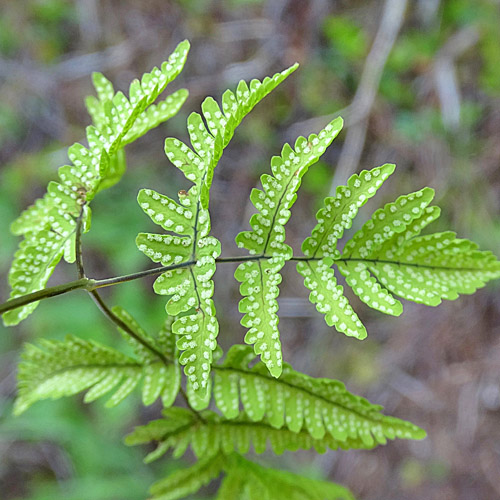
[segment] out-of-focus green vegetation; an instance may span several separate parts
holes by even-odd
[[[263,169],[285,140],[294,140],[297,125],[311,118],[345,111],[346,119],[378,27],[384,2],[343,2],[236,0],[198,2],[193,0],[111,1],[27,0],[1,3],[0,32],[0,301],[8,297],[6,274],[18,241],[7,230],[20,211],[42,194],[66,158],[66,146],[82,138],[88,121],[82,99],[91,92],[90,72],[103,71],[120,88],[152,66],[160,63],[179,39],[190,38],[193,47],[181,82],[192,94],[180,115],[127,151],[129,170],[121,183],[111,189],[106,200],[95,198],[93,230],[84,238],[84,253],[89,275],[102,278],[148,268],[147,260],[135,249],[134,236],[149,224],[134,202],[138,188],[164,186],[163,192],[174,193],[184,185],[162,153],[164,136],[183,134],[185,119],[205,95],[217,95],[240,79],[274,73],[299,59],[301,69],[242,125],[214,181],[214,228],[229,255],[235,252],[233,240],[248,210],[244,202]],[[286,317],[287,301],[282,303],[285,358],[312,373],[347,380],[348,388],[386,406],[390,413],[413,421],[428,431],[427,441],[417,445],[396,444],[367,453],[336,453],[313,459],[307,454],[288,460],[291,468],[308,468],[348,485],[360,499],[486,499],[498,497],[499,445],[497,434],[500,395],[498,363],[500,310],[497,285],[473,297],[428,311],[414,305],[398,320],[380,319],[363,310],[371,338],[362,344],[337,336],[309,316],[305,306]],[[398,165],[398,184],[386,189],[385,198],[426,185],[436,188],[444,224],[498,254],[500,243],[500,6],[493,0],[409,1],[401,31],[385,64],[369,122],[359,170],[394,160]],[[79,398],[37,404],[19,419],[11,417],[15,367],[21,344],[39,337],[60,338],[69,333],[123,347],[120,337],[83,293],[77,293],[45,301],[31,318],[15,329],[0,328],[0,497],[9,500],[141,500],[150,484],[173,466],[164,460],[153,467],[142,465],[143,450],[125,447],[120,439],[135,424],[159,416],[159,407],[143,409],[134,397],[113,410],[105,410],[102,404],[84,405]],[[289,234],[292,245],[304,236],[301,222],[311,221],[319,199],[328,194],[343,135],[333,149],[304,179],[304,189],[293,215]],[[110,302],[128,308],[147,329],[156,329],[163,319],[163,301],[152,293],[150,280],[116,286],[109,293]],[[221,322],[221,338],[242,340],[231,271],[220,270],[216,276],[216,306],[225,313]],[[455,86],[447,89],[459,102],[458,122],[446,122],[446,103],[437,86],[437,67],[444,56],[454,74]],[[76,271],[68,266],[60,269],[50,283],[74,280]],[[297,298],[291,271],[281,297]],[[456,40],[466,40],[461,51]]]

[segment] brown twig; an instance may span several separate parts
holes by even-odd
[[[404,20],[404,16],[407,5],[407,0],[386,0],[380,24],[372,46],[365,63],[357,90],[349,110],[351,115],[344,144],[329,192],[334,195],[337,185],[343,183],[356,171],[365,143],[368,120],[379,86],[383,70]]]

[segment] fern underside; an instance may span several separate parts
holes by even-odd
[[[431,205],[434,193],[429,187],[404,195],[378,209],[343,245],[338,245],[360,210],[396,169],[391,163],[355,174],[326,199],[316,215],[317,223],[303,243],[300,256],[286,243],[285,228],[304,175],[320,159],[342,128],[342,118],[335,119],[320,132],[284,145],[279,155],[271,158],[271,173],[260,176],[261,189],[254,188],[249,195],[256,212],[249,220],[250,228],[239,233],[234,241],[249,255],[221,259],[221,243],[211,232],[209,204],[215,169],[242,119],[297,68],[297,64],[271,77],[239,83],[235,92],[226,91],[219,102],[208,96],[201,105],[201,113],[191,113],[187,120],[190,146],[173,137],[165,139],[165,155],[192,185],[173,198],[144,187],[136,197],[140,207],[163,232],[138,234],[136,241],[138,249],[161,267],[131,276],[158,275],[153,286],[155,293],[166,296],[166,320],[155,336],[147,333],[129,313],[119,306],[105,311],[128,342],[131,355],[93,341],[67,336],[64,341],[40,340],[38,346],[26,343],[19,367],[15,414],[21,413],[37,401],[85,392],[85,403],[112,393],[106,404],[114,407],[140,386],[142,403],[149,406],[160,399],[163,406],[162,418],[137,427],[125,440],[130,445],[154,442],[157,446],[144,460],[153,461],[171,449],[178,458],[190,447],[198,462],[155,483],[151,490],[153,500],[175,500],[190,494],[224,474],[217,500],[325,500],[353,500],[352,494],[341,486],[262,466],[242,457],[252,449],[258,454],[270,449],[275,453],[314,448],[319,454],[331,449],[369,449],[393,439],[423,439],[426,432],[412,423],[381,413],[383,408],[349,392],[342,382],[300,374],[283,360],[277,301],[284,265],[292,259],[309,292],[309,299],[328,324],[347,336],[364,339],[368,332],[338,282],[338,272],[363,303],[383,313],[398,317],[403,311],[402,299],[433,306],[472,293],[500,275],[500,262],[491,252],[481,251],[476,244],[449,231],[422,235],[422,231],[441,214],[439,208]],[[9,275],[13,299],[43,289],[60,259],[75,262],[80,233],[90,230],[90,203],[97,193],[119,182],[126,168],[124,147],[176,114],[188,95],[182,88],[157,104],[153,103],[182,69],[190,46],[187,41],[180,43],[167,61],[131,84],[128,98],[99,73],[92,75],[97,95],[85,101],[93,122],[86,130],[87,147],[76,143],[67,152],[72,164],[59,168],[59,181],[49,183],[47,194],[26,210],[12,225],[12,232],[23,236]],[[234,276],[240,284],[242,324],[247,330],[243,345],[233,345],[222,360],[217,341],[219,327],[214,300],[214,274],[219,261],[239,262]],[[16,302],[2,315],[5,325],[17,324],[35,309],[37,301],[21,306]],[[179,394],[189,407],[173,406]],[[185,391],[181,383],[181,365],[185,376]],[[130,281],[131,275],[113,280]]]

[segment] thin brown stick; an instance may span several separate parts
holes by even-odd
[[[386,0],[378,30],[364,66],[356,93],[350,107],[351,117],[349,121],[354,124],[348,127],[346,137],[330,189],[330,193],[334,196],[337,185],[342,184],[356,171],[364,147],[369,116],[375,100],[383,70],[404,20],[404,16],[407,5],[407,0]]]

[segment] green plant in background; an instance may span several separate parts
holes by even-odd
[[[420,235],[420,231],[439,216],[439,208],[430,205],[434,191],[428,187],[401,197],[381,208],[348,240],[342,251],[336,246],[360,209],[396,169],[391,163],[351,176],[346,185],[337,187],[335,196],[326,198],[310,236],[303,243],[301,256],[285,243],[285,227],[304,174],[316,163],[343,127],[338,117],[317,134],[298,138],[293,147],[287,144],[271,161],[271,175],[261,175],[262,189],[254,189],[249,196],[257,211],[250,219],[250,229],[235,236],[238,246],[249,251],[247,255],[221,257],[221,244],[211,233],[209,202],[214,170],[240,122],[257,104],[296,69],[297,65],[262,81],[240,82],[235,93],[226,90],[219,104],[210,96],[203,101],[201,114],[189,114],[188,129],[192,148],[173,137],[165,140],[165,154],[193,185],[174,199],[146,188],[137,195],[140,207],[164,232],[138,234],[137,248],[160,266],[128,275],[99,280],[86,277],[81,252],[82,234],[90,230],[90,202],[99,192],[119,181],[125,170],[124,146],[176,114],[188,94],[182,89],[155,105],[157,98],[182,69],[190,44],[182,41],[166,63],[131,84],[128,99],[100,74],[93,75],[98,98],[88,98],[86,103],[94,124],[87,128],[88,148],[77,143],[68,150],[72,164],[59,168],[59,182],[50,182],[47,193],[12,224],[13,233],[24,235],[9,276],[12,291],[11,300],[0,306],[5,325],[15,325],[32,313],[39,300],[79,289],[85,289],[131,345],[133,352],[129,355],[97,342],[69,336],[64,340],[41,340],[39,346],[26,345],[19,368],[15,413],[21,413],[38,400],[72,395],[87,390],[84,401],[91,402],[113,391],[106,406],[116,406],[140,385],[145,406],[161,399],[164,416],[134,430],[125,441],[131,445],[155,441],[158,447],[145,458],[149,463],[171,449],[178,458],[190,447],[198,462],[155,483],[151,491],[154,499],[181,499],[224,473],[217,499],[277,498],[352,499],[351,493],[341,486],[265,467],[243,458],[251,446],[260,454],[270,446],[277,455],[286,450],[369,449],[392,439],[422,439],[426,433],[414,424],[381,413],[382,408],[348,392],[342,382],[301,374],[283,361],[277,317],[280,273],[287,261],[294,261],[312,300],[328,325],[349,336],[363,339],[368,334],[337,281],[334,265],[358,297],[370,307],[395,316],[402,313],[402,304],[395,296],[431,306],[473,291],[500,276],[500,263],[491,252],[480,251],[474,243],[448,232]],[[157,274],[154,292],[168,297],[165,320],[155,335],[148,334],[124,308],[107,306],[97,289]],[[240,282],[242,323],[248,329],[244,345],[236,344],[223,356],[216,340],[219,328],[213,297],[215,266],[227,262],[239,262],[235,277]],[[78,280],[44,288],[56,265],[62,259],[76,263]],[[174,406],[178,395],[184,399],[186,407]],[[182,384],[181,365],[186,377]]]

